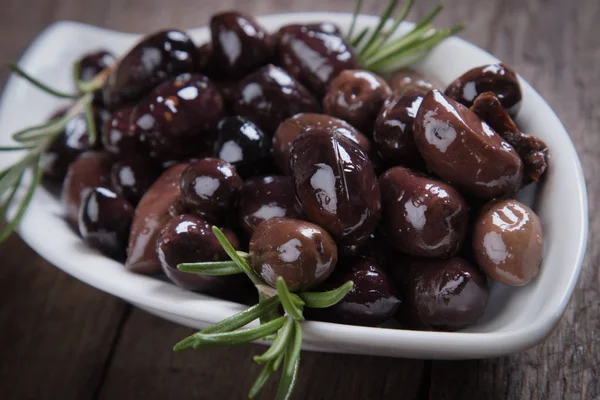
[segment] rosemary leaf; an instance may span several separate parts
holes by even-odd
[[[278,356],[284,352],[288,345],[289,341],[292,336],[294,324],[294,318],[288,317],[286,322],[282,329],[279,332],[272,344],[266,352],[259,356],[254,356],[254,361],[259,364],[261,364],[275,360]]]
[[[297,320],[304,320],[300,307],[293,301],[292,296],[288,289],[284,279],[280,276],[278,276],[276,285],[280,300],[282,305],[287,313],[292,317]]]
[[[95,146],[97,139],[97,130],[93,106],[91,101],[85,105],[86,122],[88,131],[88,142],[90,147]]]
[[[219,261],[217,262],[184,263],[178,265],[177,267],[180,271],[202,275],[217,276],[223,276],[244,273],[244,271],[233,261]]]
[[[255,285],[263,283],[260,279],[242,256],[240,256],[219,228],[213,225],[212,229],[219,242],[224,250],[227,254],[246,274]]]
[[[388,31],[381,35],[375,43],[368,52],[366,52],[363,58],[366,59],[377,53],[387,42],[394,34],[398,29],[400,25],[406,18],[412,7],[414,3],[414,0],[407,0],[409,1],[405,4],[396,18],[393,25]]]
[[[41,82],[24,71],[18,65],[14,64],[9,64],[9,68],[18,75],[25,79],[40,89],[52,95],[57,97],[64,98],[75,99],[79,97],[77,94],[72,94],[59,91],[48,86]]]
[[[302,328],[301,324],[297,321],[294,322],[294,327],[293,342],[288,346],[291,347],[290,356],[292,360],[299,360],[301,351],[302,343]],[[292,375],[294,371],[291,370],[292,364],[288,364],[288,369],[284,371],[285,374]]]
[[[363,39],[365,38],[369,31],[369,29],[370,28],[366,27],[357,35],[357,37],[352,40],[351,44],[355,49],[358,48]]]
[[[337,303],[344,298],[345,295],[350,291],[353,286],[353,281],[348,281],[343,285],[333,290],[324,292],[308,292],[298,293],[299,297],[303,299],[307,307],[312,308],[326,308],[331,306]]]
[[[370,49],[371,47],[378,38],[380,33],[384,26],[388,21],[391,15],[398,4],[398,0],[391,0],[383,13],[380,18],[379,23],[370,37],[366,44],[361,50],[358,57],[363,57]]]
[[[196,342],[193,347],[196,349],[204,347],[221,346],[228,346],[248,343],[276,332],[285,324],[287,317],[281,317],[257,327],[243,330],[230,332],[210,333],[199,333],[195,335]]]
[[[295,359],[292,351],[292,347],[290,345],[286,351],[283,368],[283,373],[281,378],[276,396],[276,400],[286,400],[290,399],[292,393],[296,383],[299,369],[299,363],[300,359],[298,355]]]
[[[273,362],[269,362],[262,370],[250,390],[248,395],[249,399],[255,398],[262,390],[265,384],[275,371],[276,369],[273,368]]]
[[[0,208],[0,223],[6,218],[6,214],[8,211],[11,205],[20,186],[21,181],[24,174],[23,170],[15,182],[13,186],[9,195],[2,201],[2,205]]]
[[[350,41],[352,37],[355,27],[357,19],[361,9],[362,9],[363,0],[357,0],[355,6],[354,12],[353,13],[352,20],[347,36],[346,34],[346,39]]]

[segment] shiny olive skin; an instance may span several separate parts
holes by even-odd
[[[183,204],[189,212],[197,215],[208,221],[215,223],[221,220],[224,216],[234,205],[243,182],[232,165],[222,160],[214,158],[206,158],[191,163],[182,173],[180,183]]]
[[[393,167],[384,173],[379,179],[383,211],[382,220],[388,243],[397,250],[410,255],[426,257],[450,257],[458,251],[464,239],[467,230],[469,217],[469,207],[458,191],[448,184],[432,179],[425,175],[402,167]]]
[[[291,148],[294,141],[301,133],[310,128],[330,128],[342,135],[355,142],[368,154],[372,154],[372,146],[369,139],[345,121],[325,114],[307,113],[300,113],[283,121],[279,126],[273,137],[272,154],[275,163],[280,170],[287,175],[291,175],[289,168]]]
[[[288,74],[284,69],[271,65],[267,65],[251,73],[238,82],[237,86],[232,95],[232,107],[235,114],[249,118],[255,122],[267,135],[272,136],[279,124],[289,117],[302,112],[320,112],[320,106],[316,98],[300,83]]]
[[[310,26],[302,25],[288,26],[279,31],[278,52],[281,65],[296,79],[302,83],[320,98],[325,94],[328,84],[342,71],[348,69],[354,69],[359,66],[359,62],[351,46],[347,44],[342,36],[336,33],[324,32],[321,25],[312,30]]]
[[[183,263],[215,261],[224,261],[229,259],[213,232],[211,224],[195,215],[187,214],[182,214],[170,220],[161,231],[156,242],[156,250],[163,271],[172,282],[186,290],[197,291],[212,294],[225,295],[229,292],[235,292],[244,286],[247,277],[243,274],[224,276],[211,276],[186,273],[178,270],[177,265]],[[239,249],[239,242],[234,233],[226,229],[221,229],[234,248]]]
[[[301,134],[293,143],[290,165],[296,193],[309,220],[323,227],[342,245],[357,244],[367,239],[376,227],[381,211],[380,194],[376,175],[371,162],[359,145],[329,128],[313,128]]]
[[[437,90],[432,90],[424,97],[414,122],[414,137],[418,148],[429,169],[441,178],[449,182],[456,188],[472,196],[487,199],[513,194],[521,185],[523,173],[523,163],[511,145],[504,140],[472,112],[461,104],[449,98]]]
[[[132,223],[127,252],[126,268],[133,272],[143,274],[154,274],[160,272],[161,267],[156,250],[156,241],[161,230],[173,217],[183,213],[180,185],[181,174],[187,168],[188,164],[177,164],[167,170],[157,179],[143,196],[136,208]]]
[[[62,188],[61,199],[67,222],[75,229],[78,230],[78,216],[82,198],[92,189],[96,187],[109,187],[110,183],[110,170],[114,161],[109,154],[105,152],[95,151],[88,151],[78,156],[69,166]]]
[[[136,154],[141,152],[146,153],[142,146],[134,126],[131,122],[131,116],[133,111],[133,107],[124,107],[111,113],[104,123],[103,128],[104,133],[102,137],[102,142],[105,149],[110,153],[121,158],[126,158],[132,154]]]
[[[493,279],[507,285],[514,286],[521,286],[526,284],[538,275],[543,249],[543,235],[541,221],[534,211],[516,200],[509,199],[492,201],[483,208],[474,225],[473,240],[473,253],[478,265]]]
[[[270,146],[270,141],[259,127],[249,120],[243,117],[236,116],[223,118],[217,125],[217,139],[214,145],[213,156],[232,164],[243,177],[249,177],[255,175],[260,172],[265,168],[269,154]]]
[[[407,90],[412,90],[421,92],[423,96],[429,91],[435,88],[434,84],[428,80],[420,73],[410,68],[405,68],[395,72],[389,82],[390,87],[395,94],[403,95]]]
[[[337,264],[337,247],[333,239],[323,228],[308,222],[287,218],[277,218],[268,219],[258,226],[250,239],[250,262],[254,270],[264,282],[275,288],[277,276],[283,277],[290,291],[303,291],[311,288],[323,282],[331,273]]]
[[[406,89],[403,95],[394,97],[382,108],[376,120],[373,135],[373,140],[377,149],[383,160],[388,165],[404,165],[416,167],[422,166],[423,161],[414,140],[413,127],[414,120],[424,96],[423,91],[416,89]]]
[[[99,250],[110,257],[121,261],[125,256],[130,227],[134,212],[132,205],[122,196],[107,188],[97,187],[90,191],[83,197],[78,217],[78,226],[81,237],[91,246]]]
[[[237,12],[223,12],[212,16],[210,23],[213,62],[223,74],[225,78],[236,79],[241,78],[260,67],[272,61],[275,50],[275,40],[252,16]]]
[[[398,315],[400,324],[410,329],[454,331],[476,323],[484,312],[489,296],[489,287],[485,276],[476,266],[461,258],[456,257],[449,259],[414,259],[409,261],[407,265],[402,265],[393,270],[399,289],[403,295],[403,302],[400,307]]]
[[[105,50],[100,50],[84,55],[79,61],[79,69],[76,73],[79,80],[86,82],[90,81],[99,73],[115,64],[116,60],[115,56],[111,53]],[[94,93],[94,104],[101,106],[103,105],[103,98],[101,90]]]
[[[198,51],[193,41],[186,33],[176,30],[164,30],[145,37],[125,55],[120,59],[109,75],[103,90],[103,99],[105,105],[111,112],[123,106],[138,102],[141,98],[145,96],[156,86],[167,80],[183,73],[191,73],[197,70],[198,64]]]
[[[522,93],[517,74],[510,68],[502,63],[497,64],[492,64],[474,68],[466,72],[451,83],[444,93],[451,98],[469,108],[477,96],[485,92],[493,92],[498,98],[503,106],[511,116],[516,116],[520,107],[522,98]]]
[[[256,177],[245,181],[240,191],[238,205],[240,224],[248,234],[252,234],[258,225],[262,222],[271,218],[280,217],[284,217],[296,219],[304,219],[301,206],[295,196],[293,184],[291,178],[284,176],[267,176],[263,177]]]
[[[375,120],[381,108],[386,100],[392,95],[392,91],[388,84],[380,77],[368,71],[362,70],[345,70],[338,75],[331,83],[323,100],[324,113],[343,119],[358,129],[363,133],[370,136],[372,132]]]
[[[349,281],[353,281],[354,285],[341,301],[330,307],[316,310],[310,313],[309,317],[329,322],[365,326],[377,326],[394,317],[401,303],[394,282],[388,274],[381,268],[377,262],[371,259],[363,259],[359,258],[348,265],[338,266],[332,275],[319,287],[320,291],[332,290],[339,287]]]
[[[166,165],[176,162],[197,158],[210,154],[216,137],[216,125],[223,116],[223,100],[217,88],[207,77],[197,74],[183,74],[162,84],[153,90],[151,94],[147,97],[134,108],[131,118],[135,130],[143,144],[148,150],[150,156]]]
[[[318,23],[298,24],[289,24],[284,26],[280,28],[276,35],[278,41],[281,37],[284,33],[292,33],[296,32],[301,29],[332,34],[337,35],[342,35],[340,28],[336,25],[330,22],[316,22]]]
[[[134,206],[138,204],[141,198],[155,181],[159,175],[159,170],[154,164],[145,158],[140,156],[128,156],[130,157],[121,159],[115,162],[111,169],[111,186],[115,192],[123,196]]]

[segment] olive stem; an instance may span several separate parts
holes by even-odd
[[[279,295],[282,305],[287,314],[297,320],[303,321],[304,319],[301,308],[292,300],[292,296],[288,289],[283,277],[279,276],[276,281],[277,291]]]
[[[297,295],[306,303],[306,307],[313,308],[325,308],[330,307],[334,305],[343,299],[348,292],[352,289],[353,285],[353,281],[349,281],[337,288],[330,291],[324,292],[302,292]]]

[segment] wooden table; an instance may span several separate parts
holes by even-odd
[[[579,282],[568,309],[557,329],[545,342],[521,354],[490,360],[449,362],[396,359],[375,357],[305,353],[295,399],[600,399],[600,251],[597,240],[600,230],[600,182],[600,73],[600,2],[596,0],[447,0],[447,8],[439,18],[439,25],[468,21],[468,28],[460,36],[490,51],[515,68],[540,91],[561,118],[577,147],[588,179],[590,214],[590,231],[587,255]],[[192,330],[161,320],[69,277],[40,258],[15,235],[0,250],[0,399],[243,399],[259,370],[250,358],[261,349],[255,345],[173,354],[170,346]],[[288,11],[350,11],[354,0],[168,0],[4,0],[0,9],[0,65],[16,59],[44,27],[56,20],[70,19],[130,32],[150,32],[166,26],[189,28],[205,25],[213,11],[231,9],[260,14]],[[411,16],[413,20],[431,10],[437,0],[420,0]],[[368,1],[367,12],[376,13],[385,1]],[[266,388],[267,399],[274,395],[275,382]],[[7,82],[7,69],[1,69],[0,83]]]

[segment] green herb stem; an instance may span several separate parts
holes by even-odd
[[[348,281],[343,285],[333,290],[325,292],[303,292],[298,294],[299,297],[303,299],[306,304],[306,307],[313,308],[325,308],[330,307],[334,305],[343,299],[346,294],[351,290],[354,285],[352,281]]]

